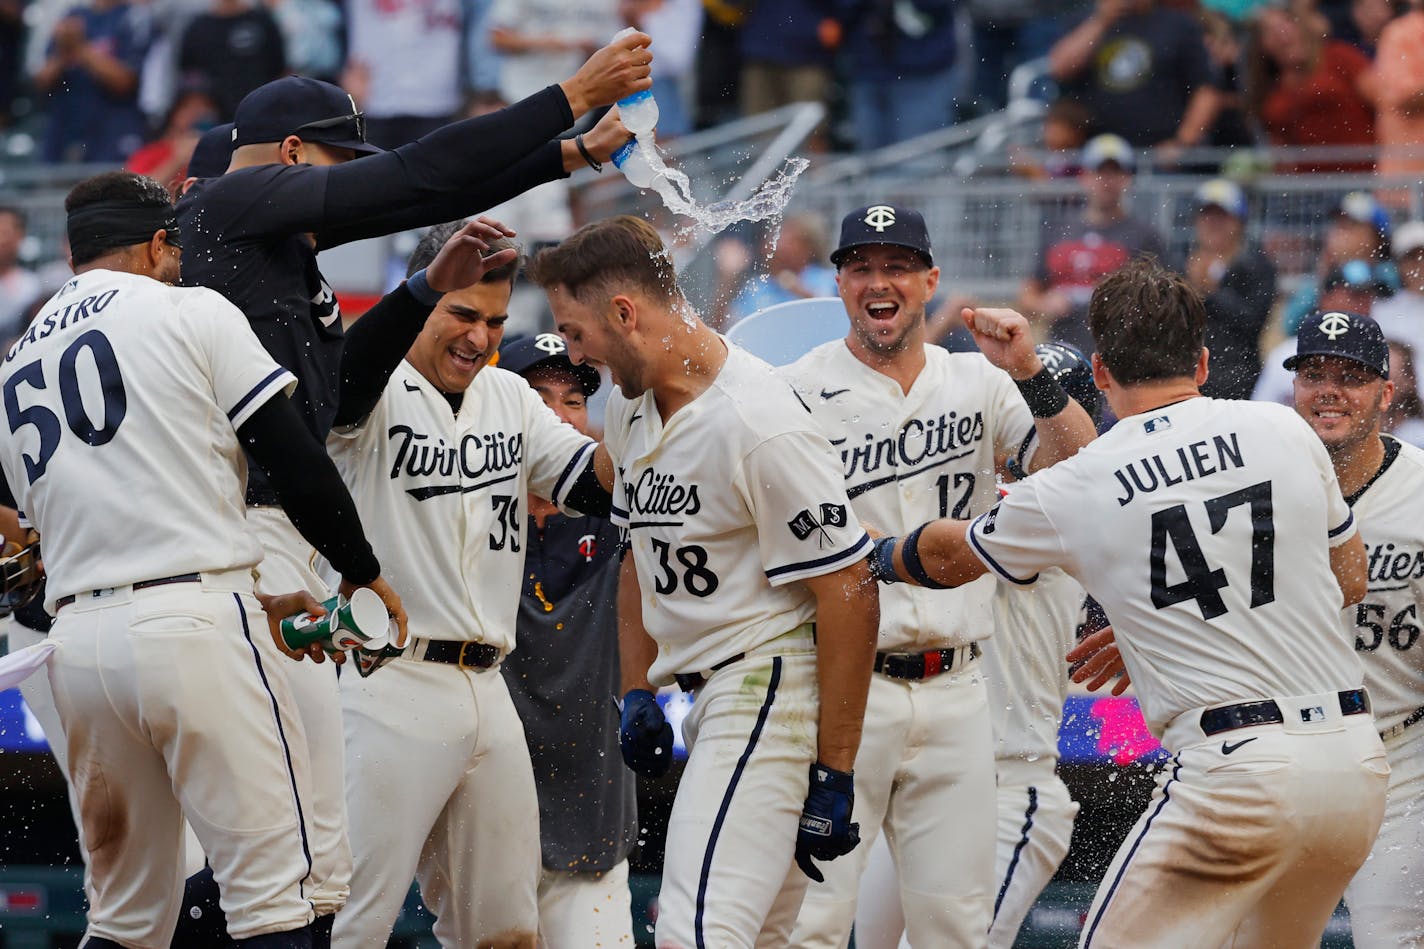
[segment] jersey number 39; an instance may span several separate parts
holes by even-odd
[[[79,336],[61,354],[57,372],[57,383],[67,426],[72,433],[90,446],[102,446],[114,438],[127,412],[127,398],[123,380],[113,348],[103,332],[91,330]],[[24,453],[26,475],[31,486],[43,475],[50,459],[58,448],[62,435],[61,423],[51,408],[43,404],[21,405],[21,387],[27,386],[40,390],[49,388],[42,361],[37,360],[15,371],[5,382],[3,392],[5,408],[11,433],[16,434],[29,425],[38,431],[39,445],[35,456]],[[79,379],[81,356],[86,350],[90,357],[85,361],[97,375],[103,402],[101,420],[97,423],[91,419],[82,397]]]

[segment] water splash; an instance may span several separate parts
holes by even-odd
[[[657,192],[667,210],[690,220],[679,227],[695,232],[716,233],[738,222],[758,222],[782,217],[796,182],[809,166],[809,161],[799,157],[788,158],[782,168],[762,183],[752,195],[740,201],[722,201],[703,205],[694,197],[689,176],[679,169],[667,165],[657,146],[648,150],[649,163],[662,181],[655,180],[653,190]]]

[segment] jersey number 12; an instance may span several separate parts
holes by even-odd
[[[124,383],[113,348],[105,335],[96,329],[82,334],[65,349],[59,360],[57,382],[65,417],[69,430],[88,445],[97,447],[106,444],[114,438],[126,414],[127,400]],[[24,427],[33,426],[38,432],[39,444],[36,456],[24,455],[26,475],[31,486],[43,475],[50,459],[59,447],[62,431],[60,420],[47,405],[37,404],[22,407],[20,403],[20,387],[26,385],[38,390],[48,388],[42,361],[37,360],[17,370],[5,381],[3,395],[10,432],[16,434]],[[103,401],[101,422],[97,424],[90,418],[82,397],[79,380],[79,356],[84,349],[89,352],[98,380]]]
[[[1230,584],[1223,568],[1211,568],[1207,562],[1196,534],[1190,523],[1186,506],[1181,504],[1152,513],[1151,559],[1151,601],[1158,610],[1189,600],[1196,600],[1205,621],[1216,618],[1229,611],[1219,591]],[[1248,508],[1251,525],[1250,609],[1274,602],[1274,530],[1271,483],[1266,481],[1204,502],[1212,534],[1220,533],[1234,507],[1244,506]],[[1186,576],[1182,582],[1167,583],[1166,547],[1170,543]]]

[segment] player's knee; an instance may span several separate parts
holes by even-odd
[[[511,930],[477,942],[477,949],[535,949],[537,941],[537,933],[519,930]]]

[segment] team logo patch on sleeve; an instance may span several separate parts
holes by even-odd
[[[809,509],[803,509],[787,524],[798,540],[805,540],[814,532],[819,529],[820,525]]]
[[[844,527],[848,523],[846,505],[827,503],[820,504],[821,524],[826,527]]]
[[[830,527],[845,527],[848,521],[847,509],[843,504],[823,503],[819,505],[820,519],[808,508],[801,511],[787,524],[798,540],[806,540],[813,534],[818,534],[818,546],[822,548],[834,542],[825,528]]]

